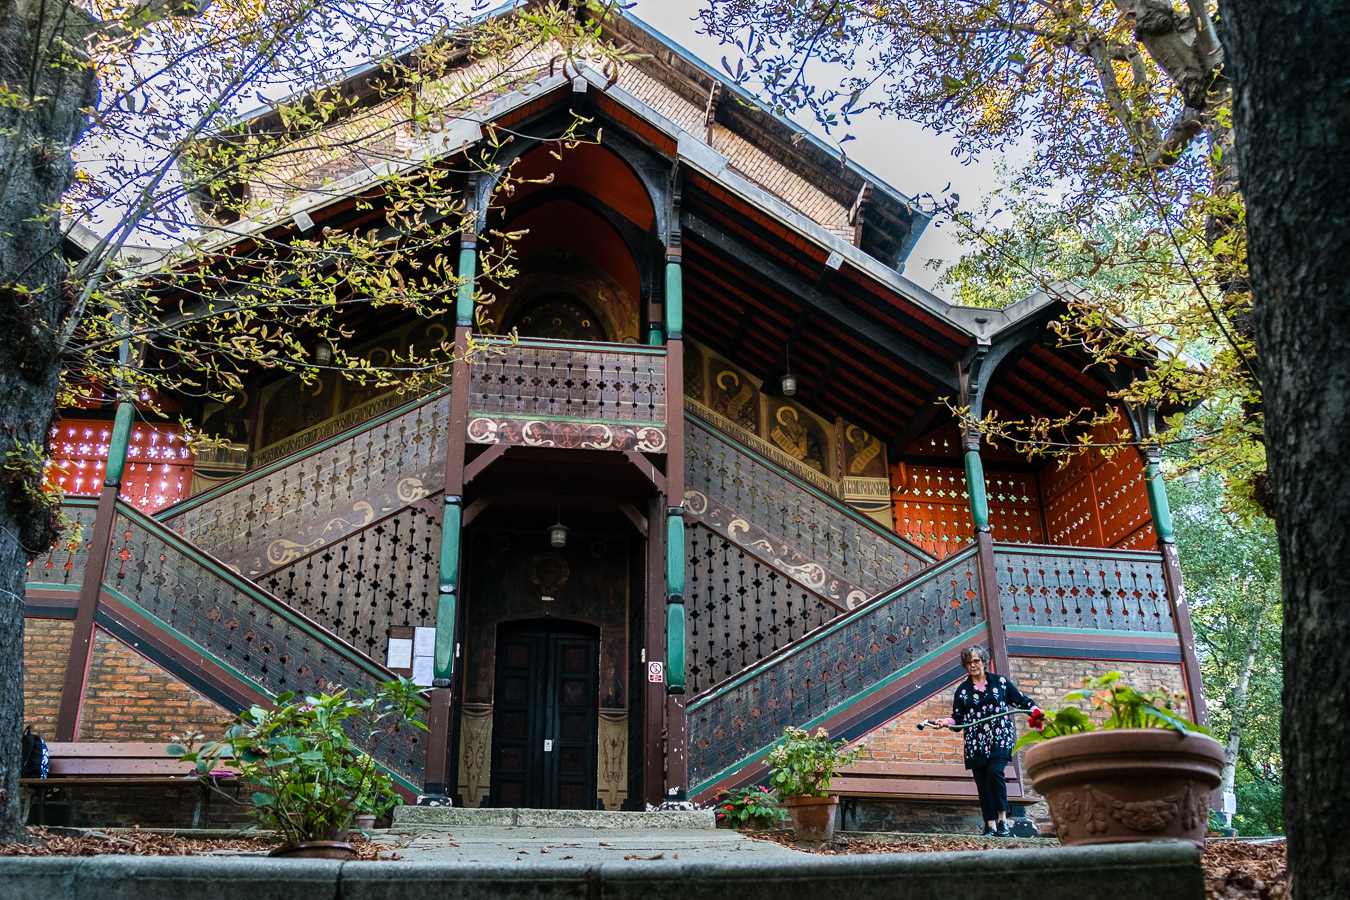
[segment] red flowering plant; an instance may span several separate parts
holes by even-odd
[[[778,804],[773,794],[764,785],[733,790],[719,789],[714,798],[714,809],[718,825],[733,828],[752,827],[765,829],[774,827],[787,817],[787,811]]]
[[[1029,729],[1016,743],[1013,751],[1019,751],[1029,744],[1069,734],[1090,732],[1097,729],[1156,728],[1172,729],[1184,734],[1195,732],[1208,735],[1208,728],[1182,719],[1186,694],[1162,687],[1152,690],[1137,690],[1120,682],[1122,673],[1114,671],[1098,677],[1084,677],[1081,689],[1065,694],[1061,702],[1073,704],[1089,701],[1093,711],[1106,714],[1100,724],[1094,723],[1089,713],[1077,705],[1068,705],[1056,711],[1033,710],[1028,720]]]

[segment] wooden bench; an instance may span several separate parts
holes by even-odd
[[[978,797],[974,782],[969,772],[961,764],[921,763],[880,759],[861,759],[835,777],[832,783],[832,791],[842,796],[879,796],[931,801],[978,802]],[[1017,772],[1010,766],[1006,769],[1007,791],[1010,800],[1022,798],[1023,793]]]
[[[159,786],[177,788],[180,808],[185,791],[194,798],[191,828],[208,825],[210,800],[215,787],[231,787],[238,793],[238,781],[232,776],[216,776],[205,782],[194,773],[192,765],[166,753],[167,743],[115,743],[53,742],[47,744],[49,755],[49,778],[22,778],[25,820],[29,802],[36,796],[39,810],[39,824],[45,824],[47,798],[53,789],[70,790],[95,786]]]

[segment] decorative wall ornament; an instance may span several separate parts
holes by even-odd
[[[636,450],[642,452],[665,452],[667,439],[665,427],[621,424],[478,417],[470,420],[468,427],[468,437],[471,442],[482,444],[501,444],[569,449],[618,450]]]
[[[610,810],[620,810],[627,799],[628,767],[628,715],[626,709],[603,709],[599,711],[597,792],[604,808]]]
[[[459,791],[467,808],[479,808],[490,793],[491,743],[492,727],[492,703],[462,702],[459,756]]]

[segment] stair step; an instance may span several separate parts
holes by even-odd
[[[393,828],[409,826],[441,828],[483,827],[586,828],[624,830],[643,829],[715,829],[714,810],[662,810],[646,812],[496,808],[462,808],[407,805],[396,807],[393,812]]]

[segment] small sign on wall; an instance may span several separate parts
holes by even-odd
[[[390,631],[387,667],[397,674],[409,678],[420,686],[429,686],[433,683],[435,632],[434,627],[419,627],[393,626]]]
[[[648,675],[648,681],[652,683],[664,683],[664,663],[660,661],[651,661],[647,663]]]

